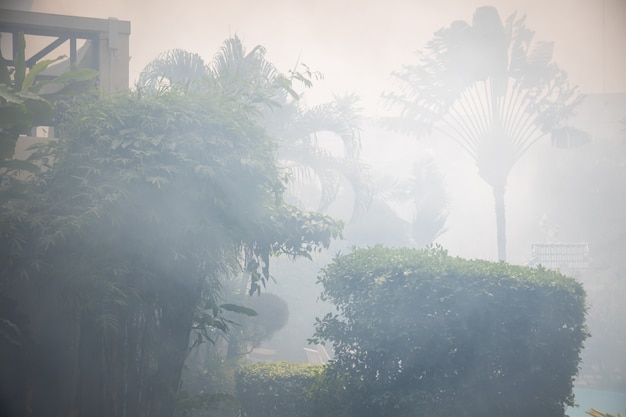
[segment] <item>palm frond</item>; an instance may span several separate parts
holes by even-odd
[[[208,74],[208,69],[200,55],[180,49],[173,49],[162,54],[156,59],[150,62],[142,71],[137,82],[137,88],[142,91],[147,92],[152,92],[157,91],[172,85],[185,88],[190,88],[201,80],[206,78]]]
[[[287,90],[289,86],[284,84],[285,77],[280,75],[272,63],[265,59],[266,49],[260,45],[255,46],[251,51],[247,52],[240,38],[235,35],[225,41],[219,51],[215,54],[209,67],[212,77],[223,90],[240,95],[242,100],[252,105],[264,104],[271,106],[280,106],[279,100],[280,92]]]

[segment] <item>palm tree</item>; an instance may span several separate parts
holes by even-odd
[[[163,53],[157,58],[149,63],[141,73],[137,82],[138,90],[147,93],[165,89],[182,89],[186,91],[198,90],[209,91],[216,93],[237,93],[241,104],[251,106],[272,104],[271,100],[278,90],[287,86],[286,79],[264,58],[265,50],[261,45],[257,46],[250,52],[246,51],[241,40],[235,36],[225,40],[223,44],[211,62],[207,64],[199,54],[180,49],[174,49]]]
[[[505,215],[504,198],[507,178],[514,165],[537,141],[548,135],[556,147],[569,147],[582,144],[589,140],[588,134],[564,124],[572,115],[583,97],[570,85],[565,72],[552,62],[553,44],[544,42],[532,43],[534,32],[526,28],[524,17],[517,19],[514,13],[503,24],[495,7],[486,6],[476,9],[472,23],[457,21],[435,33],[434,37],[426,46],[417,65],[408,65],[393,74],[399,83],[400,90],[382,95],[390,107],[399,109],[400,115],[386,120],[392,128],[421,136],[435,130],[450,138],[474,159],[480,176],[491,186],[494,194],[497,230],[498,260],[506,260]]]
[[[258,122],[268,130],[278,141],[280,159],[293,178],[303,180],[308,176],[316,178],[321,187],[321,196],[317,209],[323,212],[336,199],[342,180],[347,180],[355,194],[353,218],[365,212],[371,198],[367,169],[359,160],[360,142],[359,119],[356,108],[356,96],[336,97],[333,101],[309,108],[303,105],[302,98],[293,88],[296,80],[310,88],[313,79],[321,76],[304,67],[304,72],[293,70],[286,76],[280,73],[265,57],[265,48],[259,45],[247,52],[241,40],[235,35],[225,41],[210,63],[206,64],[199,55],[182,50],[174,50],[167,52],[148,64],[139,77],[138,88],[147,92],[165,88],[206,88],[216,92],[235,92],[239,99],[238,105],[255,113],[259,118]],[[343,152],[342,157],[332,154],[318,143],[319,132],[328,132],[339,139]]]
[[[312,86],[312,80],[321,78],[321,74],[312,72],[305,64],[302,71],[292,69],[286,77],[264,58],[265,50],[262,46],[257,46],[248,54],[237,36],[227,39],[209,67],[214,79],[221,88],[251,91],[255,94],[247,99],[250,105],[262,102],[269,105],[260,108],[261,124],[278,140],[279,158],[296,183],[313,176],[319,182],[321,193],[317,209],[324,212],[336,199],[341,182],[345,179],[354,192],[353,219],[364,213],[372,199],[367,167],[358,161],[361,147],[357,101],[355,96],[336,97],[330,102],[311,107],[304,106],[303,95],[294,90],[296,80],[308,88]],[[334,139],[338,139],[342,151],[340,156],[331,153],[320,144],[317,136],[322,132],[330,133]]]
[[[180,49],[173,49],[162,54],[156,59],[150,62],[142,71],[136,85],[138,91],[146,93],[150,93],[175,86],[186,88],[192,88],[200,85],[202,81],[207,79],[209,75],[208,68],[200,55]]]
[[[361,148],[359,123],[360,119],[356,108],[357,98],[352,95],[341,97],[335,96],[333,100],[307,109],[300,101],[283,94],[280,107],[267,118],[269,131],[279,139],[279,157],[297,183],[307,179],[319,181],[321,192],[317,209],[323,212],[337,199],[342,181],[348,182],[354,194],[354,204],[351,218],[355,219],[363,215],[368,208],[372,198],[371,182],[368,167],[358,160]],[[334,152],[324,147],[319,141],[322,134],[332,139],[339,149]]]

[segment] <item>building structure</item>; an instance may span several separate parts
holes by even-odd
[[[0,9],[0,32],[3,56],[10,66],[13,62],[13,52],[18,50],[18,33],[24,33],[27,47],[26,65],[30,68],[43,59],[55,58],[69,50],[69,58],[51,67],[41,76],[55,76],[73,66],[91,68],[99,72],[98,83],[102,92],[109,93],[129,88],[129,48],[130,22],[111,18],[105,19],[60,15],[17,10]]]

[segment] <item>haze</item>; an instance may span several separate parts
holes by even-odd
[[[112,0],[103,2],[74,0],[33,0],[32,11],[102,18],[112,17],[131,21],[131,79],[135,78],[146,64],[160,53],[173,48],[183,48],[210,58],[225,38],[232,34],[238,34],[250,48],[258,43],[267,47],[269,59],[282,70],[291,69],[298,59],[323,73],[327,80],[315,90],[325,89],[327,93],[355,92],[361,96],[369,114],[376,114],[376,103],[381,90],[387,87],[390,73],[409,61],[435,31],[458,19],[469,20],[477,7],[488,4],[496,6],[504,19],[514,12],[527,15],[527,26],[536,31],[536,39],[555,42],[555,61],[567,71],[572,82],[580,86],[584,93],[626,92],[626,3],[622,0],[514,0],[476,1],[442,0],[437,2],[400,0],[383,1],[323,0],[314,2],[279,0],[264,1],[244,0],[230,2],[186,0],[174,2],[163,0]],[[21,0],[2,0],[18,4]]]
[[[379,129],[370,121],[386,113],[380,103],[380,94],[392,87],[391,73],[415,61],[415,51],[422,49],[436,31],[458,20],[470,21],[477,7],[489,4],[495,6],[503,20],[516,12],[518,16],[526,15],[526,27],[535,31],[534,41],[554,41],[554,61],[568,73],[569,81],[590,98],[574,123],[604,147],[565,150],[552,148],[549,139],[535,145],[514,167],[508,179],[506,199],[508,261],[517,264],[529,264],[532,243],[557,242],[602,242],[591,249],[592,260],[602,257],[605,276],[594,270],[582,278],[592,303],[591,326],[610,321],[589,344],[596,357],[604,355],[605,347],[624,334],[619,312],[600,310],[606,299],[626,292],[623,255],[626,200],[623,163],[624,139],[626,112],[626,0],[446,0],[330,1],[275,0],[215,1],[115,0],[97,1],[75,0],[0,0],[0,7],[14,7],[32,3],[30,11],[100,18],[112,17],[131,22],[130,51],[130,77],[132,85],[144,67],[162,52],[177,48],[200,54],[208,63],[227,37],[237,34],[249,50],[260,43],[267,48],[267,59],[285,73],[301,62],[324,75],[304,97],[311,106],[331,99],[333,94],[356,93],[367,119],[362,131],[363,158],[377,177],[407,178],[415,161],[430,156],[444,176],[448,213],[445,232],[438,240],[451,254],[469,258],[496,260],[496,229],[492,189],[478,176],[474,161],[452,143],[435,137],[418,140]],[[275,345],[292,342],[300,355],[314,317],[325,312],[311,300],[319,293],[313,278],[319,265],[305,267],[277,260],[273,272],[284,279],[269,290],[289,301],[291,310],[289,326],[273,340]],[[330,209],[330,213],[345,220],[350,219],[349,195],[343,195]],[[611,362],[626,370],[626,357],[616,349],[611,352]],[[413,213],[396,207],[407,221]],[[610,300],[615,307],[624,303],[616,298]],[[299,273],[302,281],[288,279]],[[604,231],[612,234],[602,241]]]

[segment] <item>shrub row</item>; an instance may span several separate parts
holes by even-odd
[[[324,367],[318,364],[294,364],[282,362],[274,363],[261,363],[244,366],[238,369],[235,376],[237,395],[242,407],[246,413],[247,417],[315,417],[314,410],[314,400],[311,388],[317,385]]]

